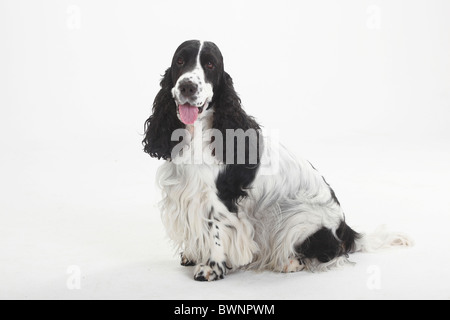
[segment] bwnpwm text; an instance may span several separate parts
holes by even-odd
[[[227,314],[240,315],[238,314],[247,315],[271,315],[275,314],[275,306],[273,305],[270,306],[266,305],[219,305],[219,308],[218,313],[221,314]]]

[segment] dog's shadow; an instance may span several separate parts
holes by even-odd
[[[246,282],[250,283],[254,282],[265,281],[263,280],[269,281],[273,280],[280,281],[286,280],[287,281],[292,281],[293,277],[300,276],[301,274],[310,273],[306,271],[300,272],[284,273],[278,272],[274,272],[267,270],[258,271],[252,270],[246,270],[245,268],[241,268],[233,271],[225,275],[224,279],[211,281],[195,281],[194,276],[194,272],[195,266],[183,266],[179,264],[178,270],[183,276],[186,280],[198,282],[219,282],[221,283],[238,281],[239,283]]]

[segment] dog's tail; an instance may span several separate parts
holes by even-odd
[[[360,234],[359,238],[355,242],[355,251],[364,252],[375,252],[384,249],[394,247],[405,247],[412,246],[414,243],[412,239],[407,235],[403,233],[389,231],[384,224],[376,229],[373,233],[365,234]]]

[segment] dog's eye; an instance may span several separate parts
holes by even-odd
[[[184,59],[181,57],[180,56],[177,60],[177,64],[181,66],[184,64]]]
[[[211,62],[207,62],[205,66],[206,68],[211,70],[212,69],[214,68],[214,64]]]

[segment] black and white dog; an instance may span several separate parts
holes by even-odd
[[[282,146],[275,145],[262,136],[258,123],[241,108],[241,101],[234,89],[230,75],[225,72],[222,54],[214,43],[191,40],[180,45],[173,56],[171,67],[167,69],[161,83],[161,88],[154,101],[152,114],[145,122],[144,150],[152,157],[166,160],[157,173],[158,182],[163,192],[163,199],[161,203],[162,219],[169,236],[181,253],[181,265],[195,265],[194,279],[204,281],[221,280],[228,271],[239,268],[266,269],[281,272],[292,272],[304,270],[324,270],[347,261],[348,252],[367,251],[377,247],[410,244],[408,238],[401,234],[387,233],[369,236],[358,234],[346,224],[343,211],[332,188],[308,161],[298,160]]]

